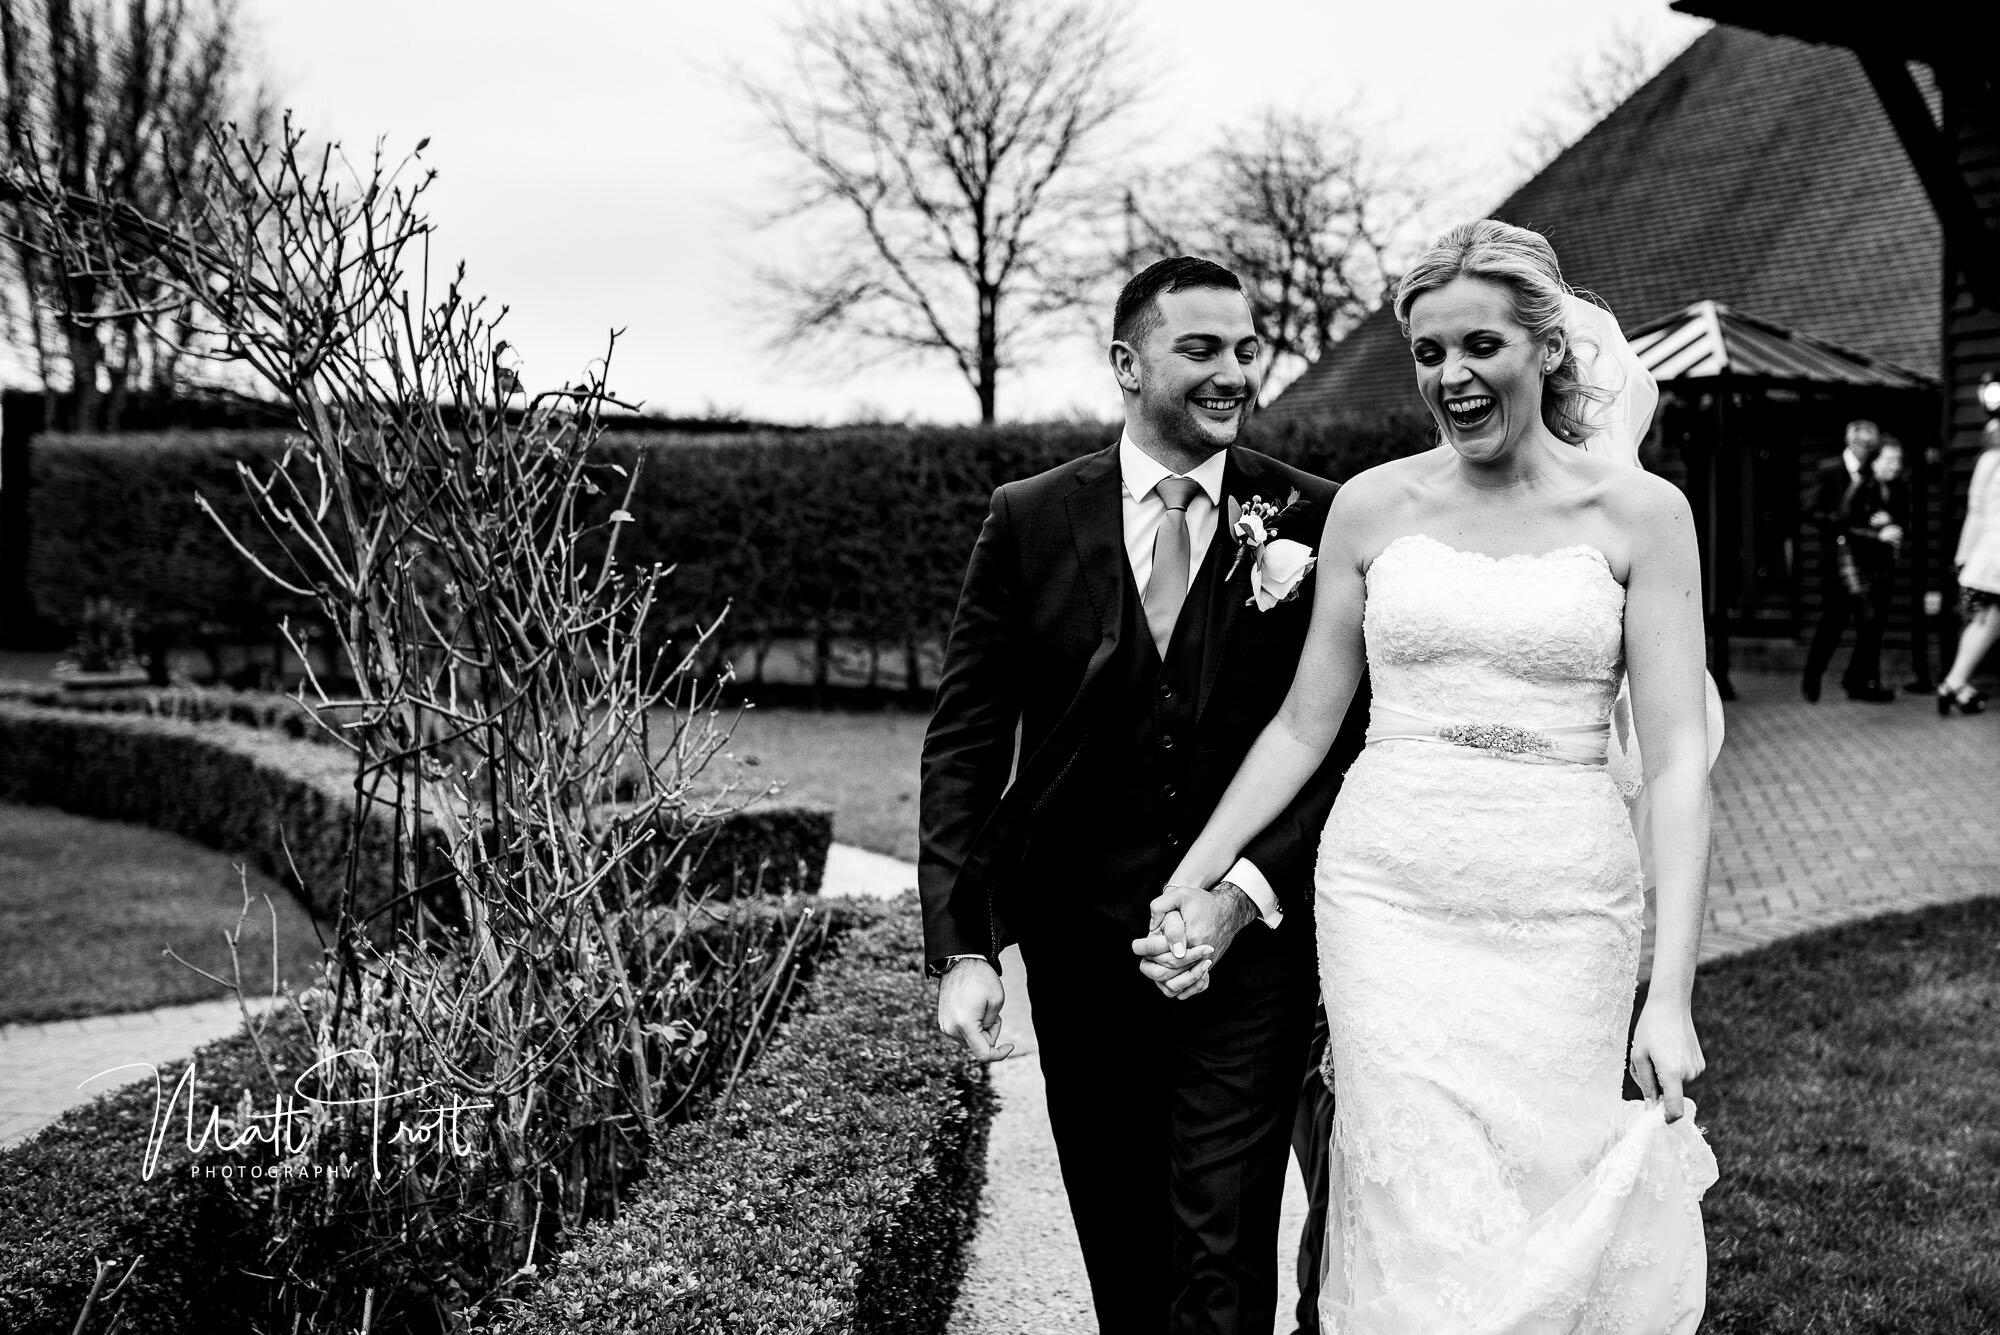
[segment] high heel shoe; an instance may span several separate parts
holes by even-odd
[[[1937,689],[1936,695],[1938,712],[1941,717],[1948,716],[1954,704],[1964,715],[1975,715],[1983,712],[1988,698],[1987,693],[1963,686],[1956,690],[1941,684]]]

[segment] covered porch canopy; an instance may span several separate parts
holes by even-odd
[[[1897,390],[1936,391],[1938,382],[1886,360],[1858,352],[1705,299],[1627,333],[1637,357],[1660,383],[1729,375],[1768,384],[1839,385]]]
[[[1711,644],[1711,669],[1724,698],[1734,698],[1729,678],[1731,616],[1756,588],[1759,514],[1770,514],[1771,500],[1750,494],[1775,482],[1735,437],[1741,433],[1733,419],[1747,395],[1765,401],[1790,399],[1799,394],[1834,395],[1853,406],[1855,415],[1882,415],[1881,406],[1907,405],[1890,415],[1905,423],[1929,421],[1939,383],[1920,373],[1709,299],[1631,329],[1627,336],[1639,360],[1683,410],[1695,410],[1699,420],[1688,424],[1686,437],[1702,446],[1686,452],[1688,492],[1696,510],[1705,576],[1704,605]],[[1930,522],[1926,463],[1935,456],[1934,441],[1914,441],[1908,460],[1912,567],[1922,572],[1928,559]],[[1921,617],[1912,628],[1916,637],[1925,634]]]

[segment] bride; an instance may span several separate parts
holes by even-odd
[[[1338,491],[1319,548],[1311,633],[1290,692],[1154,909],[1161,916],[1222,876],[1247,840],[1279,813],[1324,756],[1366,667],[1374,692],[1368,746],[1347,775],[1318,852],[1316,926],[1336,1108],[1321,1319],[1327,1332],[1693,1332],[1704,1307],[1705,1253],[1698,1199],[1716,1175],[1683,1089],[1704,1067],[1690,1009],[1709,846],[1704,644],[1695,535],[1688,503],[1672,484],[1578,445],[1609,436],[1632,400],[1592,380],[1629,350],[1604,314],[1570,294],[1546,239],[1489,219],[1451,231],[1408,273],[1395,298],[1423,398],[1442,434],[1439,448],[1364,472]],[[1630,814],[1608,758],[1624,683],[1644,760],[1643,818]],[[1642,880],[1638,828],[1657,895],[1657,944],[1646,1001],[1626,1047],[1640,954]],[[1188,997],[1207,987],[1208,963],[1148,970],[1165,991]],[[1627,1063],[1646,1101],[1622,1101]]]

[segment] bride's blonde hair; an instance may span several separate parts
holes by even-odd
[[[1542,418],[1552,433],[1569,444],[1579,443],[1594,432],[1593,408],[1610,400],[1609,392],[1587,382],[1578,354],[1579,332],[1568,328],[1564,319],[1566,297],[1574,294],[1562,278],[1554,249],[1542,234],[1486,218],[1459,226],[1441,236],[1400,281],[1392,307],[1405,338],[1410,334],[1410,308],[1418,297],[1463,276],[1502,284],[1511,294],[1514,317],[1538,343],[1560,331],[1565,339],[1562,360],[1543,380]]]

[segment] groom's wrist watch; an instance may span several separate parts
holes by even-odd
[[[976,960],[987,961],[987,957],[980,954],[958,954],[945,957],[938,971],[938,977],[942,978],[960,963],[967,960]]]

